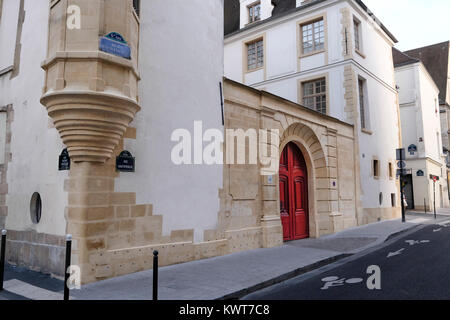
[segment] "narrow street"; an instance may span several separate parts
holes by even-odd
[[[247,296],[245,300],[360,300],[379,299],[383,300],[402,299],[441,300],[450,298],[450,221],[438,224],[428,225],[415,232],[408,233],[393,240],[365,255],[358,255],[273,286]],[[369,289],[367,283],[373,272],[367,273],[369,266],[379,267],[381,289]]]

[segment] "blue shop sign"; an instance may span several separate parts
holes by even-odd
[[[120,34],[115,32],[112,32],[104,37],[100,38],[100,50],[104,52],[118,56],[127,59],[131,59],[131,50],[127,43],[124,39]]]

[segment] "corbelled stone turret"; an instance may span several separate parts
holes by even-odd
[[[48,112],[68,149],[73,162],[98,162],[103,163],[111,157],[136,113],[140,110],[138,103],[138,85],[139,77],[138,70],[139,20],[134,10],[132,0],[72,0],[51,1],[49,30],[48,55],[42,66],[46,73],[46,82],[41,103],[47,107]]]

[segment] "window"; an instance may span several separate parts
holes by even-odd
[[[436,132],[437,146],[437,153],[439,158],[443,152],[440,150],[442,150],[441,147],[441,138],[439,132]]]
[[[260,68],[264,66],[264,44],[263,39],[260,39],[253,42],[247,44],[247,59],[248,65],[247,67],[248,71],[254,70]]]
[[[361,51],[361,24],[359,21],[355,20],[354,21],[354,30],[355,44],[355,48],[357,51]]]
[[[389,162],[388,167],[389,178],[392,179],[393,179],[394,174],[393,173],[393,166],[392,162]]]
[[[365,80],[361,79],[358,79],[359,96],[360,110],[361,129],[368,129],[366,104],[365,99]]]
[[[377,160],[373,160],[373,174],[374,178],[378,178],[379,176],[379,161]]]
[[[394,209],[396,206],[396,195],[397,194],[393,193],[391,195],[391,204]]]
[[[251,23],[262,20],[261,19],[261,6],[260,2],[257,2],[253,4],[249,6],[248,5],[249,19],[249,23]]]
[[[326,86],[326,78],[320,79],[308,82],[305,82],[302,84],[303,88],[303,104],[307,107],[323,114],[327,114],[327,104],[326,99],[327,101]]]
[[[140,15],[140,0],[133,0],[133,7],[135,11],[138,16]]]
[[[30,215],[31,219],[34,224],[38,224],[39,223],[41,219],[42,205],[41,197],[39,193],[35,192],[32,196],[30,203]]]
[[[324,30],[324,20],[322,19],[315,22],[307,24],[301,26],[302,34],[302,50],[303,54],[306,54],[325,49],[324,48],[325,35]]]

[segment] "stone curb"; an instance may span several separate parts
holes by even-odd
[[[380,243],[376,244],[361,251],[353,253],[347,253],[341,254],[328,258],[319,261],[310,265],[299,268],[276,277],[247,288],[231,293],[219,298],[213,300],[237,300],[242,298],[250,294],[274,285],[296,277],[301,275],[318,269],[349,257],[362,254],[369,253],[370,249],[377,247],[380,245],[409,232],[412,232],[416,229],[423,225],[418,224],[394,233],[388,236],[385,240]]]
[[[219,298],[213,300],[237,300],[247,295],[271,286],[282,282],[296,277],[303,274],[314,270],[335,262],[349,257],[354,254],[340,254],[338,255],[324,259],[310,265],[302,267],[268,280],[247,288],[231,293]]]

